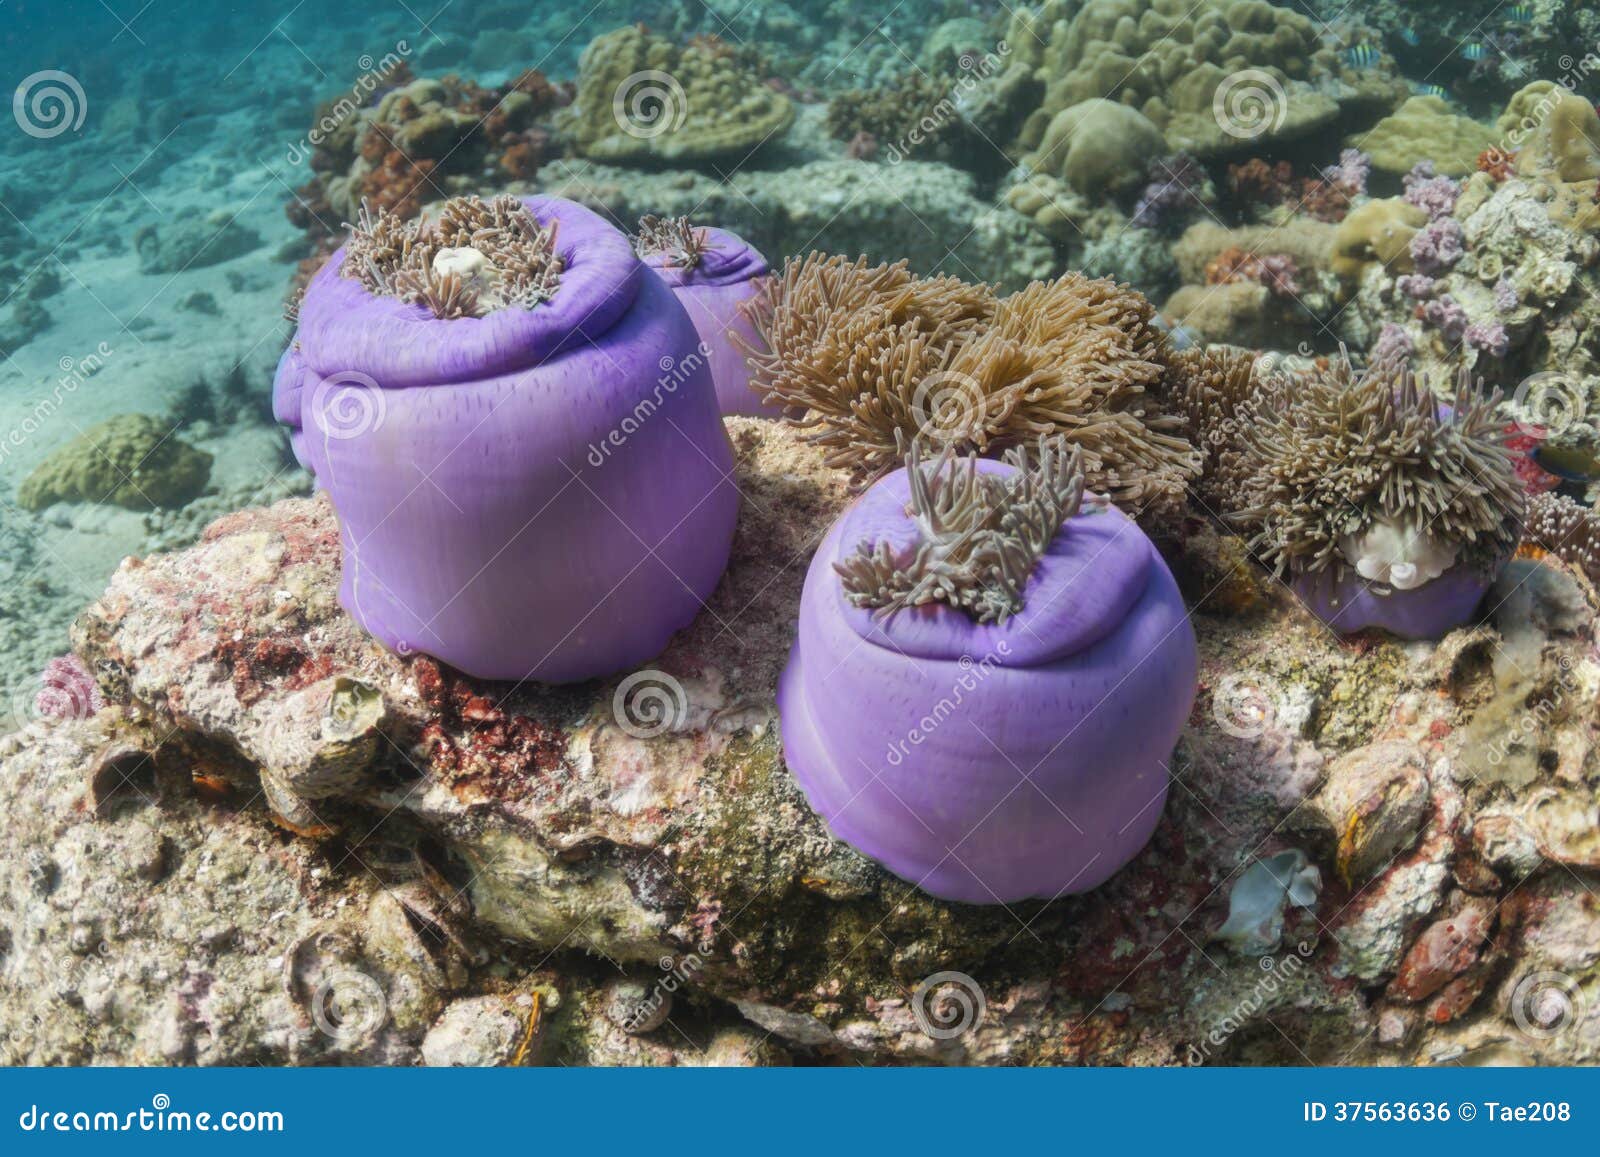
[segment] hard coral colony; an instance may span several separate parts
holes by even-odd
[[[449,201],[434,223],[402,226],[387,217],[367,218],[310,284],[300,309],[298,337],[278,369],[274,409],[296,432],[295,446],[338,510],[345,560],[340,598],[357,621],[395,650],[428,652],[477,677],[565,682],[603,675],[651,658],[693,617],[716,584],[728,557],[737,505],[730,444],[720,422],[710,367],[694,356],[700,337],[671,290],[634,255],[627,237],[587,209],[556,197]],[[669,380],[661,366],[682,367]]]

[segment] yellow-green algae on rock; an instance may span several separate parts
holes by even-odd
[[[58,502],[86,502],[115,505],[137,510],[182,507],[201,493],[209,480],[213,456],[184,442],[158,420],[146,414],[124,414],[97,424],[51,455],[32,472],[18,490],[18,503],[27,510],[40,510]]]
[[[1345,144],[1367,151],[1376,170],[1395,175],[1407,173],[1421,159],[1431,160],[1437,173],[1457,178],[1474,171],[1480,154],[1498,143],[1499,135],[1492,129],[1468,117],[1455,113],[1444,99],[1434,94],[1409,98],[1400,108],[1367,131],[1350,135]]]

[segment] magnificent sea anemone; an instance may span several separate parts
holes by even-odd
[[[1312,375],[1254,410],[1238,432],[1243,458],[1244,507],[1236,517],[1255,534],[1251,544],[1319,618],[1342,633],[1378,626],[1404,638],[1433,638],[1469,620],[1498,570],[1516,547],[1523,521],[1524,496],[1493,409],[1496,399],[1482,396],[1464,370],[1452,399],[1444,402],[1400,360],[1376,362],[1359,378],[1343,355],[1327,371]]]
[[[902,438],[936,452],[947,445],[990,455],[1058,433],[1080,449],[1088,486],[1142,513],[1180,507],[1198,456],[1180,433],[1181,421],[1161,411],[1158,398],[1167,369],[1167,350],[1149,301],[1126,287],[1074,273],[1001,297],[991,287],[946,276],[916,277],[904,263],[876,266],[815,253],[788,263],[751,307],[762,342],[748,351],[753,384],[825,452],[828,462],[870,480],[899,465]]]
[[[685,218],[665,219],[649,216],[641,219],[635,245],[640,257],[667,283],[684,306],[699,333],[715,382],[719,404],[724,415],[781,416],[781,407],[764,403],[752,387],[743,349],[757,340],[753,325],[742,307],[760,292],[771,269],[758,251],[736,234],[716,228],[694,226]]]
[[[939,897],[981,904],[1054,897],[1095,887],[1138,853],[1159,820],[1168,784],[1167,762],[1197,691],[1196,643],[1174,580],[1147,536],[1125,515],[1105,501],[1083,502],[1082,453],[1057,436],[1030,453],[1015,447],[1003,461],[955,457],[949,447],[929,466],[910,441],[905,466],[872,485],[829,531],[811,564],[802,595],[798,635],[778,688],[785,761],[834,833],[902,877]]]
[[[426,224],[366,217],[309,285],[299,311],[299,334],[278,368],[274,409],[296,432],[295,447],[338,512],[344,556],[341,602],[366,629],[397,651],[425,651],[470,674],[486,678],[570,681],[603,675],[649,659],[694,616],[726,567],[737,509],[730,447],[694,326],[670,289],[635,256],[626,236],[585,208],[559,198],[452,199]]]

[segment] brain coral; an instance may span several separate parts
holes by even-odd
[[[1092,196],[1144,183],[1149,159],[1163,155],[1168,151],[1160,130],[1138,110],[1101,98],[1092,98],[1063,109],[1052,118],[1036,153],[1029,160],[1035,171],[1059,174],[1077,191]]]
[[[181,507],[199,495],[209,481],[212,457],[175,437],[170,429],[148,414],[127,414],[113,417],[93,427],[48,457],[19,487],[18,503],[28,510],[40,510],[58,502],[86,502],[115,505],[137,510]]]
[[[1090,98],[1110,98],[1138,109],[1163,132],[1169,145],[1203,156],[1238,150],[1245,143],[1300,136],[1332,123],[1345,103],[1394,103],[1396,84],[1384,69],[1341,74],[1337,50],[1320,45],[1318,23],[1299,13],[1259,0],[1091,0],[1072,16],[1073,0],[1047,0],[1039,11],[1018,14],[1007,40],[1016,48],[1015,67],[1031,69],[1045,94],[1041,105],[1026,121],[1017,143],[1026,150],[1038,147],[1054,114]],[[1246,135],[1228,132],[1213,107],[1225,82],[1246,70],[1256,70],[1248,87],[1268,94],[1263,121],[1244,125]],[[1237,108],[1248,122],[1254,113]]]
[[[682,47],[637,25],[604,34],[590,43],[581,57],[576,98],[560,122],[582,155],[610,162],[691,162],[744,154],[788,130],[795,113],[790,99],[762,83],[753,54],[712,36],[695,37]]]
[[[1586,99],[1543,79],[1529,84],[1513,96],[1497,125],[1516,154],[1516,169],[1526,176],[1546,176],[1557,182],[1569,184],[1600,179],[1600,116]]]

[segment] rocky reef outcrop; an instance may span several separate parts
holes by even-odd
[[[224,516],[188,551],[127,561],[73,629],[75,650],[99,682],[107,706],[39,718],[0,745],[0,797],[10,818],[0,844],[0,956],[11,996],[0,1004],[0,1040],[16,1063],[636,1063],[1591,1063],[1600,1058],[1600,909],[1595,902],[1595,593],[1557,564],[1514,563],[1488,602],[1490,618],[1431,645],[1333,637],[1254,571],[1233,541],[1195,527],[1173,559],[1200,638],[1201,696],[1174,757],[1172,795],[1150,846],[1098,891],[1053,903],[979,907],[935,901],[832,838],[790,779],[774,728],[774,694],[810,553],[847,500],[847,479],[782,427],[733,419],[743,509],[731,566],[704,613],[651,666],[616,680],[561,688],[474,683],[424,657],[383,651],[337,606],[338,532],[325,499],[293,499]]]

